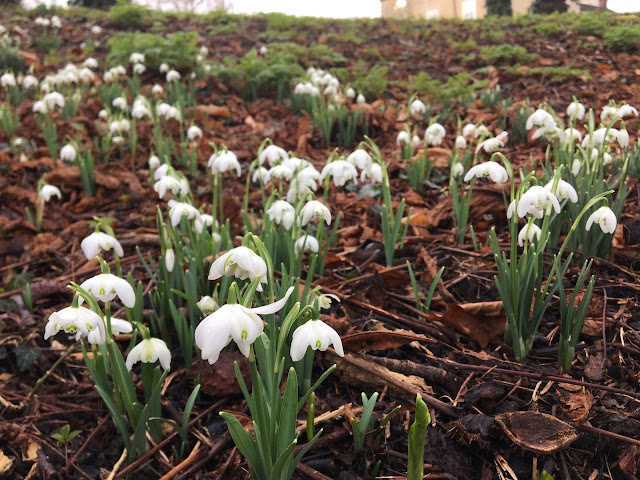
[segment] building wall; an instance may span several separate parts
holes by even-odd
[[[437,10],[437,18],[463,18],[463,12],[468,14],[474,10],[473,5],[475,5],[475,18],[483,18],[486,14],[485,0],[382,0],[382,17],[403,17],[412,16],[424,18],[434,15]],[[512,7],[515,14],[526,14],[534,0],[512,0]]]

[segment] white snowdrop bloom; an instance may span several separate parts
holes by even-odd
[[[81,64],[85,67],[90,69],[94,69],[98,68],[98,61],[94,58],[88,58],[84,60],[85,61]]]
[[[561,209],[558,200],[555,195],[548,190],[540,186],[531,186],[521,197],[517,204],[516,211],[519,217],[524,218],[526,214],[530,214],[539,219],[543,217],[546,209],[551,204],[556,212],[556,213],[560,213]]]
[[[427,128],[425,132],[425,139],[429,145],[433,146],[440,145],[445,136],[446,132],[443,126],[437,123],[434,123]]]
[[[146,66],[141,63],[136,63],[138,64],[134,64],[133,69],[132,69],[134,74],[141,75],[146,71]]]
[[[357,149],[347,156],[346,161],[352,165],[355,166],[361,170],[366,170],[372,165],[373,161],[370,155],[366,150],[362,149]]]
[[[82,240],[81,244],[81,248],[87,260],[90,260],[97,256],[102,251],[107,251],[113,249],[116,254],[120,257],[124,256],[123,248],[117,239],[112,236],[102,232],[94,232]]]
[[[75,148],[72,144],[68,144],[64,146],[63,146],[60,151],[60,159],[63,161],[69,162],[73,162],[75,160],[77,153]]]
[[[135,304],[135,293],[132,287],[127,281],[112,274],[105,274],[103,273],[88,279],[83,282],[80,287],[92,295],[96,300],[100,300],[104,303],[111,301],[117,296],[124,305],[129,308],[133,308]],[[79,296],[79,304],[82,304],[84,300],[83,297]]]
[[[275,145],[270,145],[263,149],[258,158],[259,165],[264,165],[266,159],[270,167],[279,161],[285,160],[289,157],[288,153],[283,149]]]
[[[606,141],[606,143],[610,143],[616,140],[619,133],[617,129],[609,128],[601,128],[594,131],[593,134],[586,134],[582,142],[582,148],[595,147],[602,147]]]
[[[550,191],[556,196],[559,201],[562,201],[568,198],[572,203],[577,203],[578,199],[577,193],[574,187],[566,181],[559,179],[555,189],[553,189],[554,180],[551,181],[544,186],[544,188]]]
[[[235,154],[231,151],[223,150],[216,154],[214,153],[209,159],[207,165],[211,170],[212,174],[222,173],[234,168],[239,178],[241,174],[241,167]]]
[[[85,336],[91,344],[103,344],[106,340],[106,332],[103,320],[98,314],[84,307],[79,306],[77,307],[71,306],[51,314],[45,327],[44,339],[46,340],[57,333],[62,330],[67,333],[75,336],[76,342]]]
[[[158,168],[161,164],[160,160],[156,155],[152,155],[149,159],[148,162],[149,168],[154,170]]]
[[[127,102],[125,98],[121,97],[117,97],[113,99],[112,104],[115,107],[120,109],[121,110],[125,110],[127,107]]]
[[[154,84],[154,85],[152,88],[152,94],[155,95],[162,95],[164,90],[162,86],[158,84]]]
[[[132,53],[129,58],[129,62],[133,64],[141,64],[145,62],[145,55],[141,53]]]
[[[630,105],[626,104],[624,104],[618,108],[618,112],[621,118],[625,118],[625,117],[633,115],[634,116],[638,116],[638,110],[634,107]]]
[[[382,177],[382,169],[380,165],[374,162],[368,169],[361,170],[360,180],[364,182],[367,178],[371,179],[373,183],[382,183],[383,178]]]
[[[108,110],[103,109],[101,110],[100,110],[98,114],[98,118],[102,120],[107,120],[109,115],[107,111]]]
[[[411,139],[411,143],[414,148],[417,148],[421,143],[420,137],[417,135],[413,135],[413,136]]]
[[[45,202],[49,202],[52,196],[57,196],[61,200],[61,191],[56,187],[52,185],[46,184],[39,190],[38,196],[43,199]]]
[[[165,264],[167,271],[171,273],[173,269],[175,262],[175,254],[174,249],[170,248],[166,250],[164,260],[165,258]]]
[[[319,249],[319,245],[318,240],[314,237],[310,235],[304,235],[299,238],[295,243],[294,248],[295,253],[299,255],[301,251],[309,251],[313,253],[318,253]]]
[[[154,172],[154,180],[158,180],[166,175],[171,174],[172,176],[174,171],[175,171],[171,165],[167,163],[164,163],[157,167]]]
[[[130,333],[133,331],[133,327],[129,321],[112,317],[110,319],[112,335],[117,335]],[[106,318],[102,318],[105,325],[106,325]]]
[[[295,219],[295,208],[287,202],[283,200],[276,200],[266,212],[269,218],[277,224],[282,224],[288,230],[291,228]]]
[[[94,35],[98,35],[102,33],[102,29],[100,26],[96,25],[95,25],[91,27],[91,33]]]
[[[505,168],[493,161],[489,161],[484,163],[476,165],[470,168],[464,178],[465,183],[474,177],[481,178],[486,177],[490,177],[493,181],[499,185],[507,181],[509,178],[508,174]]]
[[[169,71],[169,67],[166,63],[162,63],[159,67],[160,74],[161,73],[165,73]]]
[[[0,83],[3,87],[7,88],[8,87],[13,87],[17,86],[17,82],[16,78],[14,74],[9,72],[4,74],[0,77]]]
[[[463,149],[466,148],[467,144],[467,142],[464,136],[460,135],[456,137],[455,143],[455,147],[459,149]]]
[[[473,134],[476,129],[476,125],[474,124],[468,124],[463,127],[462,134],[463,137],[470,137],[472,133]]]
[[[208,227],[212,226],[214,223],[214,219],[212,215],[208,214],[201,214],[200,217],[195,219],[194,226],[198,233],[202,233],[205,226]],[[217,227],[217,222],[215,222]]]
[[[237,278],[243,281],[247,279],[251,281],[257,277],[261,279],[256,290],[262,291],[262,283],[267,283],[267,266],[264,259],[247,247],[242,246],[232,249],[227,252],[214,261],[210,269],[208,279],[215,280],[224,275]]]
[[[130,129],[131,124],[130,123],[127,119],[122,119],[111,122],[109,126],[110,132],[113,133],[128,132]]]
[[[265,184],[269,183],[270,179],[270,175],[269,170],[264,167],[261,166],[255,170],[252,176],[252,182]]]
[[[144,339],[129,352],[126,359],[126,365],[128,370],[130,371],[135,363],[139,362],[150,363],[160,362],[162,368],[165,370],[169,369],[171,358],[171,354],[166,344],[163,340],[156,338],[151,338],[149,339]]]
[[[540,239],[541,233],[541,229],[536,225],[532,223],[527,223],[520,231],[518,235],[518,245],[522,247],[524,246],[525,240],[530,243],[535,243],[535,241]]]
[[[501,132],[497,137],[487,139],[478,144],[475,153],[478,153],[481,149],[488,153],[492,153],[499,149],[499,148],[504,147],[504,139],[508,136],[508,132]]]
[[[280,164],[273,167],[269,170],[269,175],[270,179],[276,178],[285,180],[289,181],[293,177],[294,173],[291,169],[284,165]]]
[[[44,96],[43,100],[47,107],[47,110],[53,110],[56,106],[60,108],[64,107],[65,102],[63,97],[60,93],[56,92],[51,92]]]
[[[356,103],[358,104],[362,104],[366,103],[366,99],[363,94],[359,94],[356,99]]]
[[[180,73],[175,70],[170,70],[168,73],[167,71],[166,80],[168,83],[174,81],[179,81],[181,77]]]
[[[320,320],[309,320],[295,330],[292,337],[290,353],[291,358],[294,362],[299,361],[304,357],[309,346],[314,350],[326,351],[329,345],[333,345],[337,354],[343,358],[344,352],[341,340],[337,332],[331,327]]]
[[[92,81],[95,77],[95,75],[90,69],[85,67],[85,68],[80,69],[78,72],[78,79],[83,83],[88,83]]]
[[[173,228],[180,224],[181,217],[185,217],[191,220],[195,219],[200,218],[201,214],[195,207],[187,203],[183,202],[178,202],[174,200],[169,200],[168,204],[170,208],[169,214]]]
[[[536,129],[532,136],[532,139],[536,139],[544,136],[548,139],[558,138],[563,143],[565,138],[564,136],[564,132],[558,127],[554,125],[550,125],[548,126],[544,126]]]
[[[459,162],[456,162],[453,166],[451,170],[451,174],[454,178],[458,178],[464,173],[464,169],[463,165]]]
[[[326,165],[323,169],[320,175],[320,180],[324,181],[327,176],[331,175],[334,183],[337,187],[344,186],[348,180],[352,180],[357,183],[357,172],[354,166],[346,161],[342,160],[336,160]]]
[[[294,174],[297,172],[309,167],[312,167],[312,164],[307,160],[295,157],[284,159],[281,164],[290,169]]]
[[[603,165],[606,166],[611,164],[613,160],[612,156],[608,153],[607,152],[603,153]]]
[[[577,158],[573,160],[571,168],[572,173],[577,176],[582,166],[580,159]]]
[[[169,120],[170,119],[175,119],[179,121],[181,117],[181,116],[180,112],[178,108],[173,106],[170,106],[165,115],[165,119]]]
[[[340,298],[333,294],[319,294],[314,300],[314,302],[318,301],[318,305],[320,309],[325,309],[325,310],[330,308],[333,301],[340,302]]]
[[[39,82],[35,76],[31,75],[28,75],[23,78],[22,83],[23,88],[27,89],[36,88],[38,87],[39,83]]]
[[[46,114],[47,112],[46,104],[41,100],[34,102],[32,109],[34,113],[37,113]]]
[[[62,25],[61,21],[59,17],[54,15],[51,19],[51,26],[54,28],[58,29],[62,27]]]
[[[398,133],[396,140],[396,144],[400,146],[409,145],[411,142],[411,138],[409,132],[403,130]]]
[[[151,117],[151,113],[148,107],[144,103],[135,101],[133,105],[131,112],[132,117],[137,119],[141,119],[145,117]]]
[[[603,232],[612,234],[615,232],[617,225],[617,219],[615,213],[608,207],[603,207],[599,208],[590,215],[587,221],[586,226],[586,230],[589,231],[594,222],[598,224]]]
[[[118,136],[113,136],[111,140],[114,145],[120,145],[124,143],[125,142],[125,138],[123,136],[117,135]]]
[[[205,46],[201,46],[199,49],[200,54],[203,55],[208,55],[209,51],[209,49]]]
[[[203,134],[202,130],[197,126],[193,125],[192,124],[187,131],[187,137],[192,141],[199,138],[202,138]]]
[[[207,316],[213,313],[219,309],[219,306],[215,299],[209,296],[204,296],[196,303],[204,315]]]
[[[621,116],[618,108],[613,106],[604,106],[600,117],[603,122],[608,118],[615,120],[616,120],[622,117]]]
[[[628,147],[629,143],[629,135],[627,130],[626,129],[622,129],[618,131],[617,138],[619,145],[623,148],[624,148]]]
[[[582,135],[580,131],[574,128],[568,128],[563,131],[564,138],[564,142],[569,144],[574,143],[577,139],[578,143],[582,141]]]
[[[318,97],[320,94],[319,88],[315,86],[311,86],[308,93],[309,95],[314,97]]]
[[[295,85],[294,90],[294,94],[299,95],[305,95],[309,93],[309,85],[306,83],[299,83]]]
[[[236,343],[242,354],[248,357],[250,352],[250,347],[257,338],[263,333],[264,325],[259,315],[263,315],[276,313],[283,308],[295,287],[290,287],[284,297],[275,303],[253,308],[248,308],[238,304],[226,304],[202,320],[195,331],[195,342],[201,351],[202,359],[214,364],[219,357],[220,353],[233,339]]]
[[[566,112],[568,117],[573,121],[580,120],[584,120],[586,110],[584,105],[576,101],[574,101],[567,107]]]
[[[420,100],[418,99],[414,99],[410,106],[410,113],[412,117],[417,118],[422,118],[426,112],[426,105]]]
[[[334,85],[330,85],[326,87],[323,92],[323,95],[328,96],[332,96],[337,94],[337,87],[334,86]]]
[[[354,99],[356,95],[356,94],[355,90],[351,87],[348,87],[345,92],[345,96],[350,99]]]
[[[168,103],[160,102],[156,107],[156,112],[158,116],[161,116],[166,117],[167,114],[171,108],[171,105],[167,104]]]
[[[532,114],[528,118],[526,124],[526,129],[530,130],[534,127],[538,128],[550,126],[555,126],[556,123],[552,115],[548,112],[542,109],[538,109]]]
[[[295,180],[297,183],[298,187],[302,189],[306,192],[311,190],[316,191],[318,186],[317,182],[320,178],[320,173],[311,165],[300,170],[296,173]]]
[[[44,26],[46,27],[50,25],[50,20],[46,18],[41,17],[37,17],[34,21],[35,24],[40,26]]]
[[[332,220],[330,211],[325,205],[320,202],[316,200],[311,200],[306,203],[302,208],[300,212],[298,220],[301,226],[305,226],[311,219],[320,220],[318,221],[325,220],[326,224],[330,225]]]
[[[168,189],[175,195],[181,194],[185,195],[189,193],[189,185],[186,179],[182,178],[177,178],[171,175],[165,175],[158,180],[154,185],[154,189],[158,194],[160,199],[164,198],[165,195]]]

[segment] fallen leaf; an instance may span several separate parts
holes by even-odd
[[[468,336],[479,344],[481,348],[485,348],[491,340],[496,340],[503,335],[506,322],[506,318],[502,310],[502,302],[479,302],[481,303],[461,304],[448,304],[443,315],[439,315],[434,313],[429,314],[432,318],[445,324]]]
[[[495,418],[509,438],[517,445],[526,450],[540,454],[550,454],[565,448],[578,438],[575,428],[559,419],[547,414],[536,412],[518,412],[505,413],[497,416]]]
[[[14,461],[15,460],[11,458],[6,456],[3,451],[0,450],[0,475],[4,475],[8,473],[11,469],[13,465]]]
[[[405,330],[388,330],[384,328],[376,331],[367,331],[346,335],[342,337],[342,343],[345,350],[363,352],[374,350],[389,350],[401,347],[414,341],[425,342],[429,340],[426,336]]]

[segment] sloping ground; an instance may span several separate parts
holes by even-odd
[[[638,25],[638,17],[564,16],[466,22],[297,20],[277,15],[254,17],[220,15],[190,19],[155,13],[147,24],[129,30],[164,34],[195,30],[213,68],[211,77],[195,80],[197,107],[191,112],[205,135],[195,146],[200,173],[190,177],[197,202],[209,203],[212,191],[202,172],[213,150],[208,142],[227,145],[245,166],[254,159],[264,137],[321,168],[334,148],[345,154],[355,149],[362,132],[349,147],[326,142],[307,114],[297,114],[269,83],[254,81],[246,54],[267,45],[262,68],[272,69],[271,53],[290,53],[303,69],[312,66],[333,70],[343,84],[351,83],[366,94],[369,135],[381,149],[390,172],[395,206],[403,199],[413,210],[406,246],[396,254],[396,267],[384,268],[377,200],[354,191],[331,188],[326,201],[332,212],[343,211],[338,244],[330,253],[324,277],[317,282],[343,300],[322,318],[340,332],[347,355],[342,360],[331,353],[319,355],[318,364],[338,363],[338,369],[317,393],[316,414],[335,412],[323,423],[324,433],[295,474],[300,478],[368,478],[379,460],[379,475],[398,476],[406,473],[407,432],[417,391],[431,395],[433,424],[428,430],[425,460],[430,478],[531,478],[543,468],[558,478],[635,478],[638,461],[638,362],[640,358],[638,291],[639,231],[637,178],[628,179],[630,190],[609,259],[595,259],[596,287],[571,374],[560,375],[555,365],[558,306],[552,302],[530,355],[520,365],[502,341],[504,318],[492,278],[496,269],[490,250],[454,243],[447,168],[457,129],[457,116],[473,123],[482,121],[492,133],[517,128],[517,111],[528,99],[534,107],[544,101],[561,114],[574,96],[598,113],[609,100],[640,106],[640,57],[632,45],[625,54],[608,32],[617,25]],[[125,249],[124,269],[147,286],[150,280],[134,249],[160,254],[155,217],[158,202],[146,166],[154,144],[150,120],[137,121],[137,155],[113,153],[106,163],[96,162],[96,197],[85,197],[78,169],[52,160],[28,99],[18,107],[20,123],[16,135],[29,139],[28,161],[21,163],[8,146],[10,138],[0,131],[0,262],[5,286],[0,323],[0,443],[9,463],[9,478],[24,478],[33,468],[41,478],[94,478],[113,470],[118,478],[237,478],[249,478],[248,465],[234,448],[218,411],[230,411],[246,422],[247,410],[236,385],[231,362],[243,359],[234,349],[213,367],[199,360],[187,377],[180,352],[174,351],[174,365],[164,396],[166,416],[178,418],[198,374],[202,389],[191,423],[192,443],[201,442],[184,464],[171,448],[180,446],[176,435],[166,434],[163,443],[129,466],[116,465],[124,448],[77,350],[55,364],[70,343],[61,334],[54,343],[42,339],[47,317],[71,301],[66,285],[99,272],[97,261],[86,261],[78,244],[91,232],[88,223],[94,216],[112,216],[116,235]],[[39,79],[70,62],[79,64],[89,55],[107,63],[107,42],[118,30],[105,16],[88,19],[82,11],[64,16],[59,50],[38,54],[35,40],[49,33],[32,25],[36,15],[4,10],[0,15],[3,26],[22,38],[21,51]],[[440,147],[431,149],[436,161],[429,188],[421,194],[411,189],[404,176],[396,136],[407,120],[407,101],[416,90],[440,114],[448,135]],[[496,185],[476,186],[470,221],[482,241],[495,224],[502,241],[509,241],[502,195]],[[375,410],[376,423],[397,405],[404,406],[387,428],[380,428],[362,452],[354,453],[348,418],[359,417],[360,392],[383,392]],[[100,97],[90,94],[68,122],[57,118],[58,141],[78,135],[87,147],[99,134],[94,121],[102,107]],[[36,205],[36,184],[42,175],[65,192],[62,202],[47,204],[40,234],[28,221],[24,209]],[[405,261],[409,260],[421,284],[428,288],[441,265],[446,268],[427,316],[416,311]],[[225,213],[234,234],[241,234],[244,177],[224,183]],[[547,145],[511,135],[511,143],[501,151],[518,167],[543,158]],[[66,424],[81,432],[66,450],[49,436]],[[547,413],[573,426],[575,432],[560,431],[543,415],[520,419],[515,412]],[[21,295],[25,281],[30,281],[35,310],[29,314]],[[151,68],[142,75],[143,90],[165,78]],[[502,102],[490,103],[481,94],[500,85]],[[86,53],[80,45],[94,38],[101,43],[93,54]],[[637,138],[638,118],[626,121],[632,142]],[[258,192],[249,199],[252,209],[262,206]],[[180,139],[179,123],[169,123],[174,139]],[[89,33],[93,24],[103,27],[99,35]],[[129,338],[123,335],[119,344],[125,350]],[[42,385],[35,383],[54,366]]]

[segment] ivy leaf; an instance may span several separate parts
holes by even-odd
[[[21,344],[16,347],[14,351],[19,368],[21,372],[26,371],[32,364],[36,360],[41,356],[41,350],[36,348],[32,348],[26,344]]]

